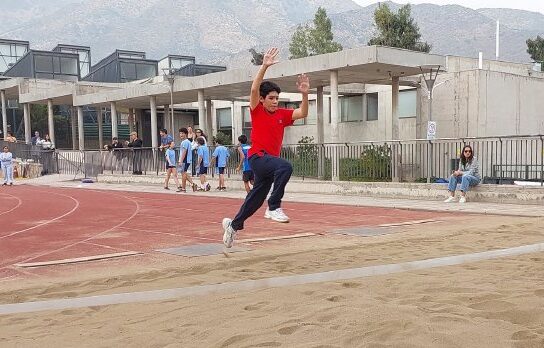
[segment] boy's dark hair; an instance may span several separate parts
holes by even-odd
[[[276,84],[272,82],[268,81],[265,81],[260,84],[260,90],[259,88],[260,95],[261,97],[266,98],[267,95],[271,92],[276,91],[280,95],[281,91],[280,87]]]
[[[165,134],[168,134],[167,130],[163,128],[164,129],[160,129],[160,133],[161,132]]]
[[[205,143],[205,142],[204,138],[200,137],[197,138],[197,143],[200,145],[204,145]]]
[[[112,141],[117,140],[119,139],[117,137],[113,137],[112,140]]]
[[[216,138],[215,141],[216,144],[218,145],[222,145],[222,140],[220,138]]]
[[[183,134],[188,135],[188,129],[184,127],[182,128],[180,128],[179,131],[181,133],[185,133]]]
[[[246,135],[243,134],[238,137],[238,141],[242,144],[247,144],[247,140],[248,140]]]

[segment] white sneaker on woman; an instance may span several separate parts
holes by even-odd
[[[466,197],[462,196],[461,198],[460,196],[459,203],[466,203]]]
[[[282,223],[286,223],[289,222],[289,217],[285,214],[281,208],[279,208],[275,210],[269,210],[267,207],[264,217],[268,219],[272,219],[274,221]]]
[[[445,200],[444,199],[444,203],[451,203],[455,202],[455,197],[451,196],[449,197]]]

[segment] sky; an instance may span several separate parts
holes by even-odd
[[[508,8],[519,9],[537,12],[544,14],[544,1],[540,0],[440,0],[416,1],[393,0],[393,2],[400,3],[410,3],[414,4],[425,3],[431,3],[439,5],[456,4],[475,9],[480,8]],[[366,6],[373,3],[380,2],[375,0],[352,0],[363,6]]]

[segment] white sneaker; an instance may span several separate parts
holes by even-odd
[[[274,221],[282,223],[286,223],[289,222],[289,217],[285,214],[281,208],[275,209],[277,210],[272,210],[272,211],[267,208],[264,217],[268,219],[272,219]]]
[[[233,244],[235,238],[236,232],[231,226],[232,220],[228,218],[224,218],[222,222],[222,225],[224,229],[223,242],[224,244],[227,248],[231,248]]]
[[[443,202],[446,203],[451,203],[455,202],[455,197],[449,196],[451,197],[449,197]]]
[[[466,197],[462,196],[461,198],[460,196],[459,203],[466,203]]]

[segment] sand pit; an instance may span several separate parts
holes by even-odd
[[[335,282],[327,282],[243,292],[190,297],[178,299],[0,316],[0,346],[42,347],[47,346],[109,347],[114,346],[179,347],[484,347],[544,347],[544,252],[457,265]],[[411,261],[513,247],[544,242],[544,220],[537,218],[523,218],[459,215],[435,224],[398,227],[397,233],[371,237],[359,237],[336,235],[312,236],[307,238],[253,243],[251,252],[188,259],[166,255],[152,254],[128,264],[122,260],[101,261],[70,275],[52,272],[53,276],[16,282],[3,281],[0,294],[2,304],[30,301],[163,289],[257,279]],[[53,266],[68,270],[73,266]]]

